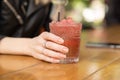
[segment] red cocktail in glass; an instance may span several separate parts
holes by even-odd
[[[62,59],[60,63],[71,63],[78,62],[79,61],[80,47],[80,37],[82,26],[82,24],[73,22],[74,21],[70,18],[66,19],[65,19],[58,22],[51,22],[50,25],[50,32],[54,34],[59,36],[65,40],[63,41],[65,41],[63,45],[69,48],[69,52],[65,55],[67,55],[67,58],[63,59]]]

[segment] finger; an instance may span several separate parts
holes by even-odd
[[[52,41],[57,43],[62,44],[64,43],[64,40],[58,36],[57,36],[54,34],[47,32],[43,32],[41,35],[41,37],[45,38],[44,39]]]
[[[33,42],[36,42],[37,46],[38,44],[44,47],[46,43],[46,39],[45,41],[42,37],[36,37],[32,39],[36,40]]]
[[[48,49],[44,49],[43,52],[43,54],[54,58],[62,59],[66,58],[66,55],[62,53],[53,51]]]
[[[57,52],[44,48],[37,46],[36,48],[35,46],[35,51],[41,54],[51,57],[55,58],[60,59],[66,58],[66,55],[62,53]]]
[[[68,48],[64,46],[58,44],[48,41],[47,41],[45,45],[46,48],[57,51],[57,52],[68,53]]]
[[[46,56],[42,54],[36,53],[34,53],[33,57],[38,59],[42,60],[53,63],[59,63],[60,61],[60,60]]]

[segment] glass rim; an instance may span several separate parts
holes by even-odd
[[[50,26],[54,25],[57,26],[65,26],[63,27],[67,26],[65,27],[70,26],[77,26],[75,25],[79,26],[82,26],[82,23],[78,23],[70,24],[61,24],[57,23],[59,24],[55,23],[49,23]]]

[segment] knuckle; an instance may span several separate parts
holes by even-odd
[[[55,60],[53,58],[49,58],[49,61],[53,63]]]
[[[49,48],[51,47],[51,42],[47,41],[46,43],[46,47]]]
[[[45,36],[49,34],[50,33],[46,32],[44,32],[40,35]]]
[[[42,54],[46,54],[46,49],[44,47],[42,50]]]

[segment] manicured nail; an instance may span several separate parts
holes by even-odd
[[[64,42],[64,40],[60,38],[57,40],[62,43]]]
[[[59,60],[54,60],[53,64],[54,63],[59,63],[61,61]]]
[[[63,51],[67,53],[68,52],[68,48],[63,48]]]
[[[61,57],[66,58],[66,55],[61,55]]]

